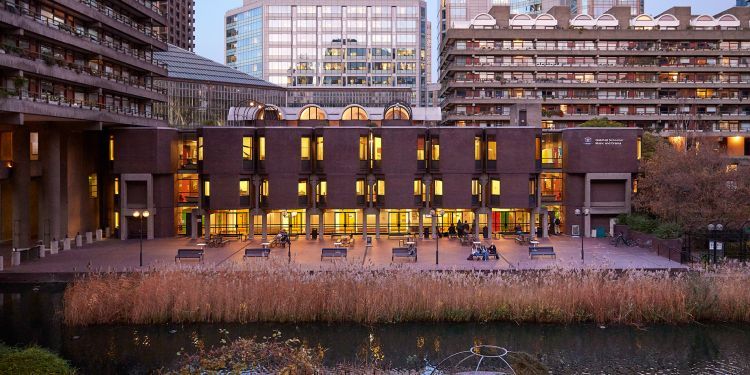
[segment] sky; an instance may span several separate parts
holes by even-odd
[[[243,0],[195,0],[196,26],[196,53],[224,64],[224,15],[227,10],[241,6]],[[652,14],[658,14],[672,6],[681,5],[692,5],[694,14],[715,14],[736,4],[736,0],[645,0],[646,12]],[[439,0],[427,0],[428,5],[427,14],[433,25],[433,48],[438,47],[436,30],[437,20],[437,5]],[[437,59],[437,53],[433,51],[433,60]],[[437,62],[433,61],[433,67],[437,67]],[[437,76],[433,71],[433,77]]]

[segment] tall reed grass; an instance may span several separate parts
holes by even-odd
[[[738,267],[671,275],[665,272],[630,271],[622,273],[607,271],[567,271],[561,270],[518,273],[444,272],[423,272],[406,269],[377,270],[350,266],[327,272],[308,272],[293,268],[269,265],[244,268],[200,269],[164,269],[124,275],[98,274],[73,282],[64,294],[64,322],[71,325],[114,324],[146,324],[196,322],[352,322],[367,323],[503,321],[556,323],[592,322],[628,324],[708,322],[712,321],[750,322],[750,268]]]

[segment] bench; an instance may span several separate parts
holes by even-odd
[[[269,258],[270,253],[270,249],[264,248],[247,248],[244,253],[243,260],[247,258]]]
[[[177,254],[175,257],[175,264],[179,260],[188,259],[192,259],[200,261],[198,262],[203,262],[204,251],[199,249],[178,249]]]
[[[529,255],[530,259],[533,259],[533,257],[538,256],[550,256],[556,259],[556,254],[553,247],[549,246],[537,247],[531,247],[530,245],[529,250]]]
[[[346,258],[347,256],[347,248],[323,248],[321,251],[321,261],[322,261],[327,258],[331,259],[340,258]]]
[[[418,259],[417,252],[417,247],[410,248],[406,247],[401,247],[397,248],[392,248],[392,262],[397,258],[413,258],[416,263]]]
[[[520,235],[516,235],[515,240],[517,244],[522,245],[523,245],[527,243],[531,240],[531,236],[530,235],[522,234]]]

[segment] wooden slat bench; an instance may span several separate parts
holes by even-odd
[[[530,245],[529,250],[529,257],[532,258],[536,256],[550,256],[556,259],[556,254],[553,247],[549,246],[537,247],[531,247]]]
[[[347,256],[347,248],[323,248],[321,251],[321,261],[327,258],[329,259],[342,258],[346,258]]]
[[[178,260],[189,259],[197,260],[202,263],[204,258],[204,251],[200,249],[178,249],[177,254],[175,257],[175,264]]]
[[[412,248],[406,247],[401,247],[397,248],[392,248],[392,262],[397,258],[413,258],[416,263],[418,258],[417,253],[417,247]]]
[[[266,248],[247,248],[244,253],[243,260],[247,259],[248,258],[269,258],[270,253],[270,249]]]

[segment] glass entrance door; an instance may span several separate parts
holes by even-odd
[[[397,211],[393,212],[388,212],[388,235],[404,235],[408,234],[409,230],[409,213],[404,211]]]
[[[345,212],[334,212],[334,223],[335,227],[334,232],[337,234],[354,234],[356,230],[357,226],[357,216],[356,212],[350,211]]]

